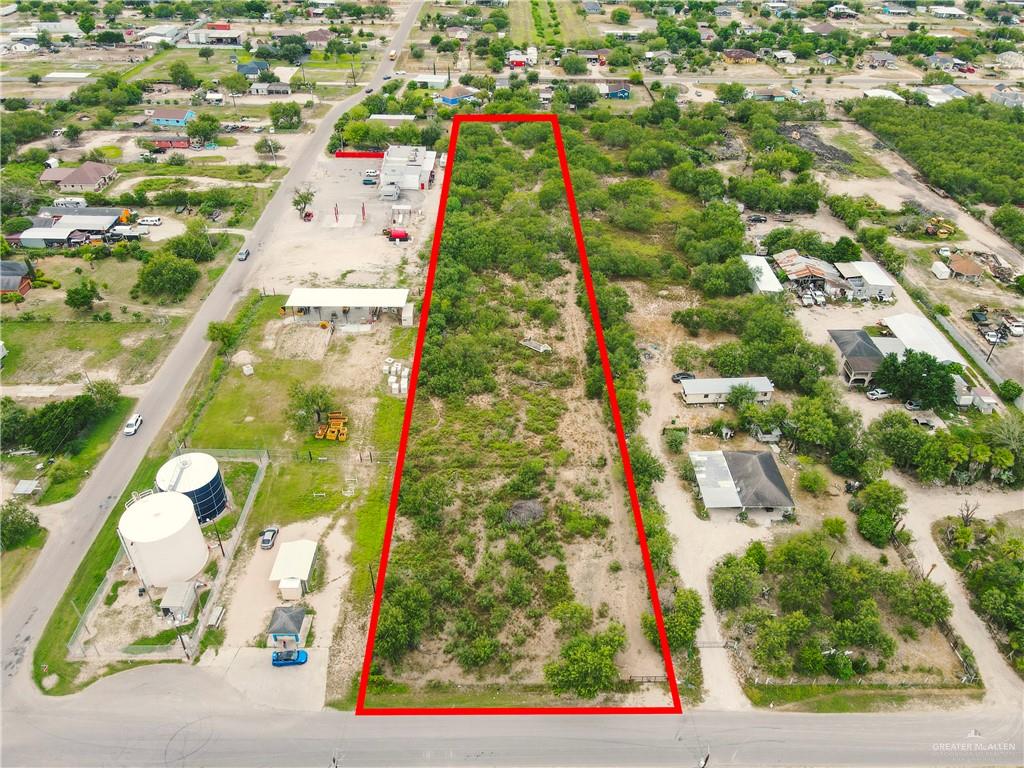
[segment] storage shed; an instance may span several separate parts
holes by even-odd
[[[951,278],[951,272],[948,266],[944,263],[940,261],[936,261],[932,263],[930,270],[935,277],[940,280],[945,280]]]
[[[306,539],[282,543],[274,563],[269,580],[278,583],[281,600],[299,600],[307,593],[309,579],[317,553],[317,542]]]
[[[171,618],[178,624],[187,622],[190,618],[198,597],[196,581],[190,580],[186,581],[177,581],[169,584],[160,602],[159,607],[163,616]]]

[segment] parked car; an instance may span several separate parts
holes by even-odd
[[[139,430],[143,421],[141,414],[137,413],[133,413],[125,425],[123,432],[125,436],[134,436]]]
[[[393,75],[399,76],[403,76],[407,74],[406,71],[402,70],[396,70]]]
[[[369,169],[364,172],[364,176],[368,178],[375,178],[379,177],[380,173],[377,169]]]
[[[827,299],[825,294],[821,291],[816,290],[811,293],[816,304],[823,306],[827,303]]]
[[[904,405],[905,409],[909,411],[919,411],[923,409],[923,405],[921,401],[913,400],[907,400]]]
[[[377,184],[377,180],[372,177],[367,176],[362,179],[362,184],[368,186],[374,186]]]
[[[382,78],[382,80],[386,81],[390,80],[392,76],[390,75],[385,74]]]
[[[146,226],[162,226],[162,218],[157,216],[150,216],[139,219],[138,224]]]
[[[763,215],[759,214],[752,214],[747,217],[747,221],[750,223],[764,223],[768,221],[767,217]]]
[[[802,294],[800,297],[801,304],[805,307],[812,307],[815,303],[814,298],[809,294]]]
[[[892,397],[892,393],[880,388],[876,388],[867,392],[867,399],[875,401],[885,399]]]
[[[301,665],[306,663],[308,659],[308,654],[306,650],[298,649],[299,650],[281,651],[274,651],[272,654],[272,664],[274,667],[295,666]]]
[[[273,548],[280,529],[276,526],[272,526],[267,528],[262,532],[260,540],[260,548],[263,550],[269,550]]]
[[[998,331],[988,331],[984,333],[984,337],[987,342],[993,345],[1000,344],[1008,344],[1008,338],[1006,333],[1002,333]]]
[[[368,87],[364,89],[364,92],[368,94],[373,93],[373,89],[372,87]]]
[[[921,416],[913,417],[912,421],[916,424],[930,431],[935,429],[935,424],[928,418]]]
[[[671,379],[673,383],[680,383],[685,380],[692,380],[696,378],[694,374],[690,372],[677,372],[672,375]]]
[[[238,253],[236,257],[238,261],[243,261],[247,260],[250,255],[250,250],[247,248],[242,248]]]

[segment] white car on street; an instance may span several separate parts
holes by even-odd
[[[134,436],[139,430],[143,421],[141,414],[135,413],[130,417],[125,426],[123,432],[125,436]]]
[[[880,388],[876,388],[867,392],[867,398],[872,401],[886,399],[892,397],[892,393]]]

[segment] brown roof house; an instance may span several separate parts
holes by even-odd
[[[55,183],[62,192],[83,192],[90,191],[97,192],[101,190],[117,177],[117,170],[112,166],[92,161],[88,161],[77,167],[59,167],[46,169],[40,176],[40,182],[46,182]]]
[[[335,37],[329,30],[321,29],[315,29],[305,34],[304,38],[313,48],[320,49],[325,48],[328,42]]]
[[[726,49],[722,51],[722,56],[729,61],[733,63],[752,63],[756,61],[757,57],[753,52],[743,49]]]

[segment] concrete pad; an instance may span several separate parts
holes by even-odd
[[[207,666],[221,676],[223,680],[252,703],[269,707],[293,711],[320,711],[325,701],[328,660],[328,652],[310,648],[308,662],[301,666],[276,668],[271,665],[271,650],[259,648],[241,648],[234,650],[223,650],[208,662],[204,661],[202,666]]]

